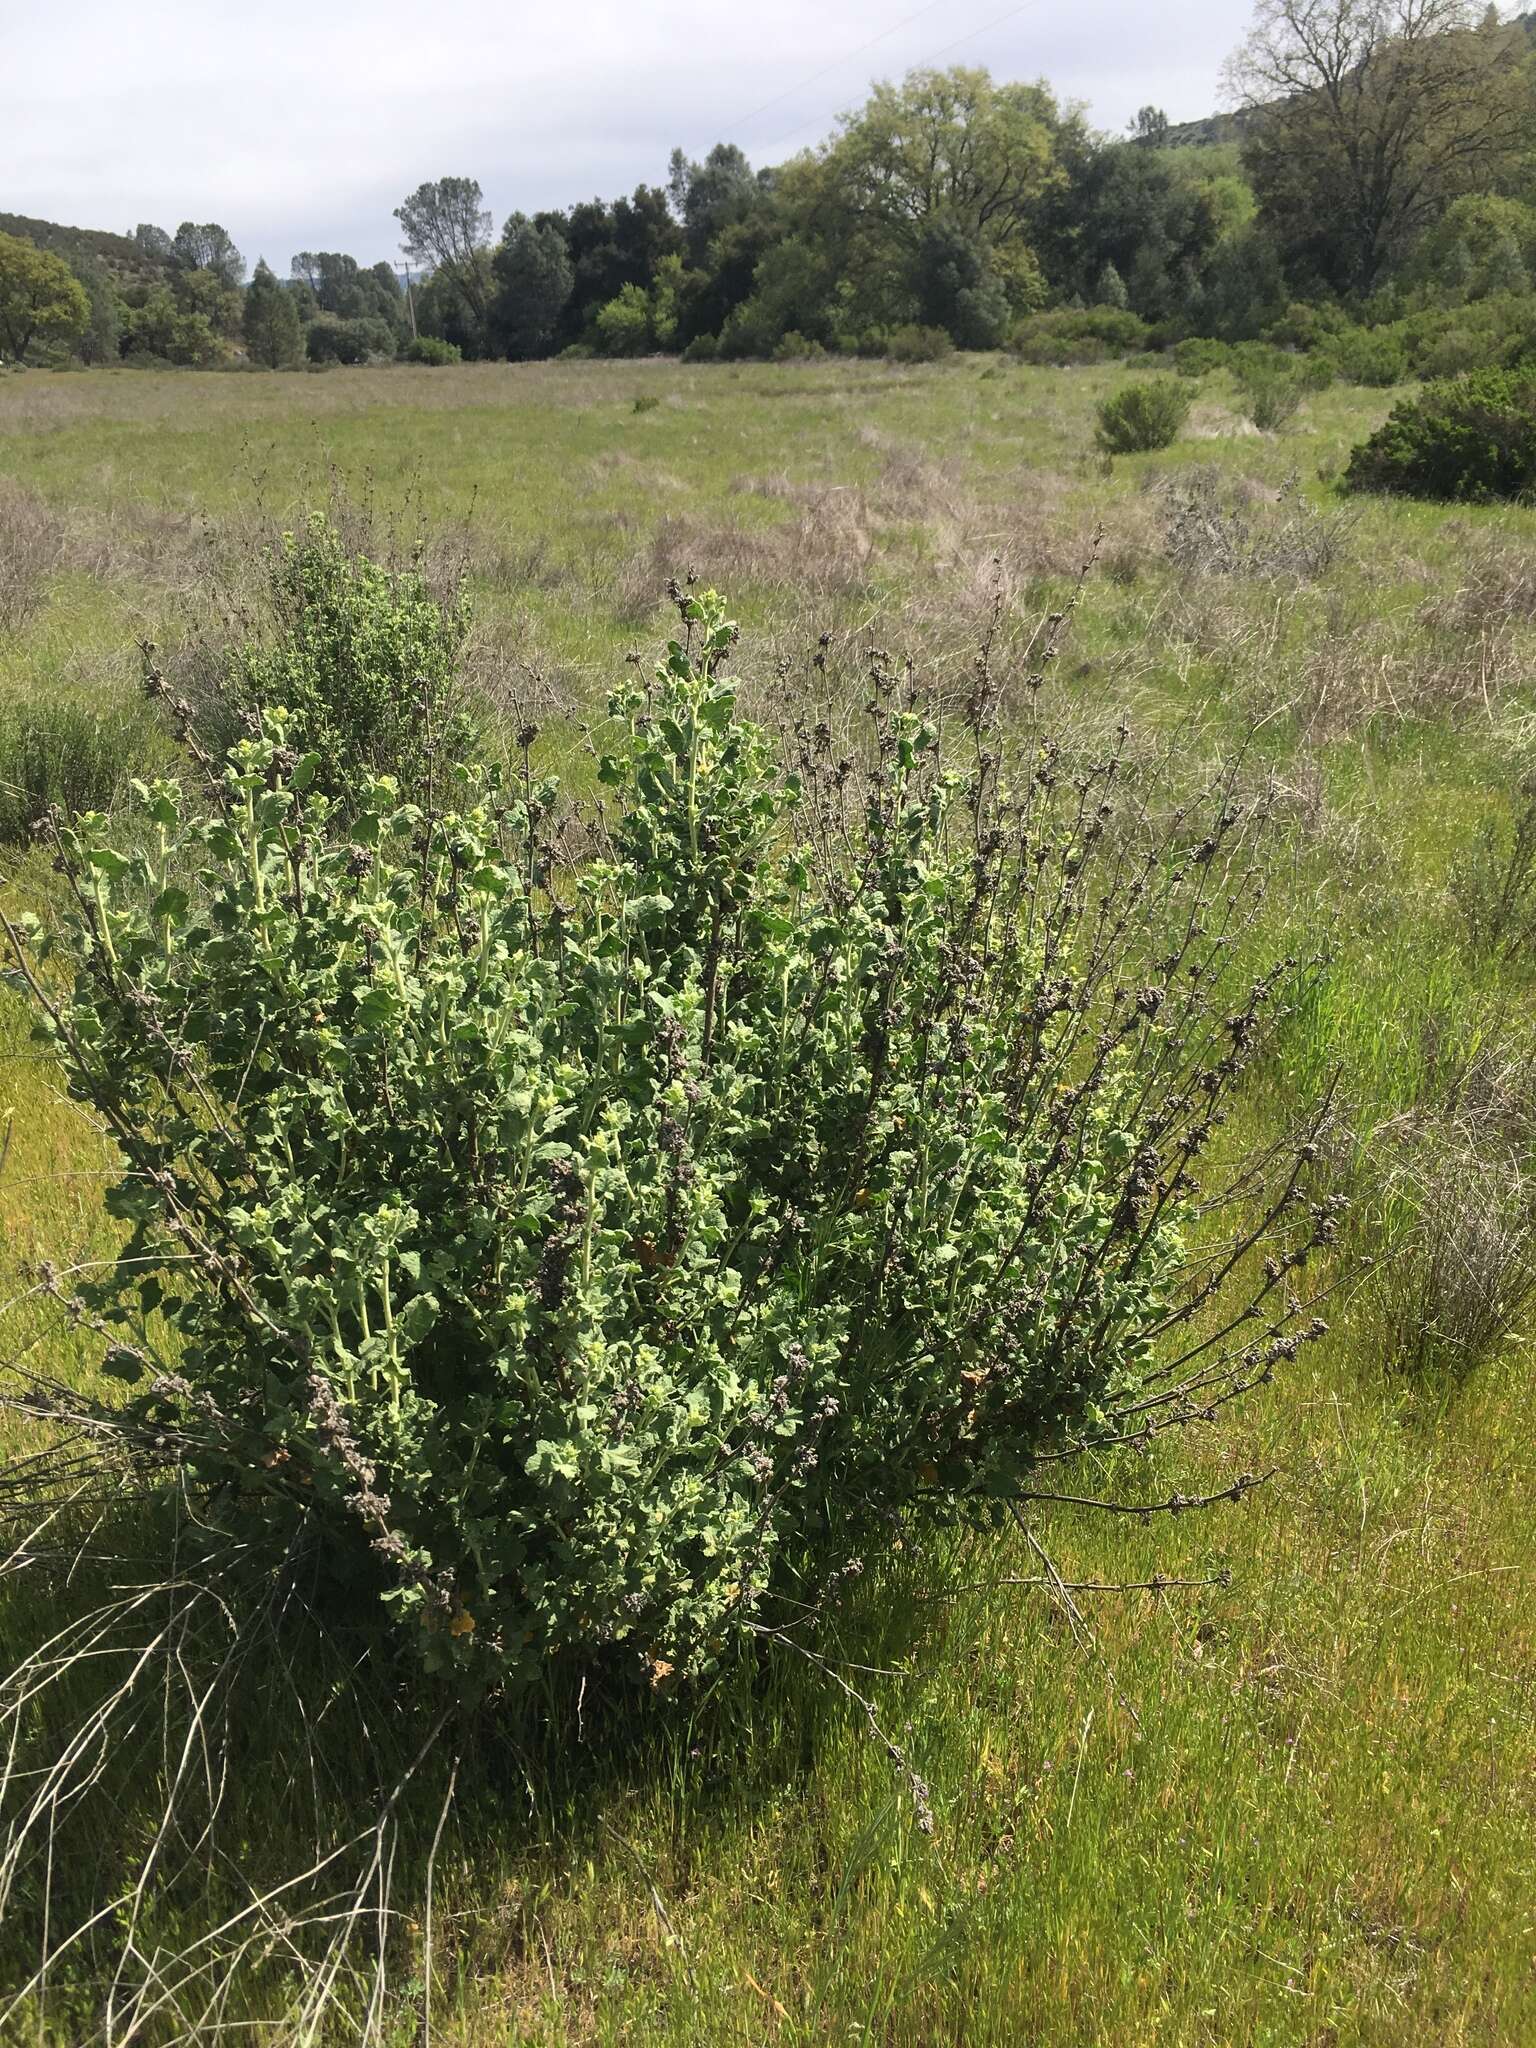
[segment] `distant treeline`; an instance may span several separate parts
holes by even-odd
[[[775,167],[754,167],[738,146],[721,141],[700,161],[674,150],[665,182],[495,224],[472,177],[424,182],[396,210],[407,275],[336,252],[298,252],[281,279],[262,261],[250,279],[229,234],[215,223],[103,236],[0,215],[0,353],[15,359],[292,365],[678,352],[693,360],[848,352],[918,356],[1012,344],[1036,360],[1065,360],[1191,339],[1329,346],[1373,366],[1371,379],[1515,359],[1536,344],[1536,14],[1512,22],[1459,0],[1260,0],[1252,31],[1227,68],[1236,115],[1178,130],[1148,106],[1124,138],[1096,133],[1044,83],[996,83],[984,69],[923,70],[875,89],[822,145]]]

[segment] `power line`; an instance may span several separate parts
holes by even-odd
[[[947,0],[928,0],[926,4],[891,25],[852,50],[846,52],[793,86],[778,94],[746,115],[728,124],[728,130],[738,131],[767,112],[804,91],[914,22],[931,13]]]

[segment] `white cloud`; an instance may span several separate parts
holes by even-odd
[[[755,162],[773,162],[825,135],[839,110],[858,103],[869,81],[930,61],[986,64],[997,77],[1047,77],[1062,97],[1086,101],[1096,124],[1119,130],[1142,103],[1160,103],[1174,119],[1193,118],[1216,106],[1219,64],[1246,27],[1250,0],[1201,0],[1167,9],[1125,0],[1025,0],[1005,16],[998,0],[938,0],[903,11],[900,0],[790,0],[731,9],[694,0],[567,0],[563,6],[471,0],[424,10],[417,0],[238,0],[152,0],[128,10],[117,0],[79,0],[67,9],[32,0],[0,0],[0,207],[73,224],[122,230],[145,218],[173,229],[182,218],[221,220],[251,260],[262,253],[281,271],[298,247],[346,248],[367,261],[397,253],[392,207],[424,177],[475,175],[498,217],[661,181],[674,143],[698,154],[719,138],[739,141]]]

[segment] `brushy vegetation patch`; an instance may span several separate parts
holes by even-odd
[[[1124,387],[1099,406],[1097,436],[1099,446],[1112,455],[1158,451],[1172,445],[1184,428],[1193,402],[1188,386],[1170,377],[1145,378]]]
[[[1479,372],[1429,385],[1421,394],[1400,401],[1383,427],[1353,451],[1343,482],[1350,490],[1391,492],[1432,499],[1475,502],[1527,499],[1536,493],[1536,369]]]

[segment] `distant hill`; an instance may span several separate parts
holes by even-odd
[[[1170,126],[1164,139],[1167,146],[1214,146],[1240,143],[1256,117],[1256,110],[1244,108]],[[1510,26],[1523,30],[1532,43],[1536,46],[1536,9],[1515,17]]]
[[[70,261],[84,261],[102,267],[121,286],[154,282],[163,273],[163,267],[147,257],[131,236],[64,225],[40,219],[0,212],[0,232],[26,239]]]

